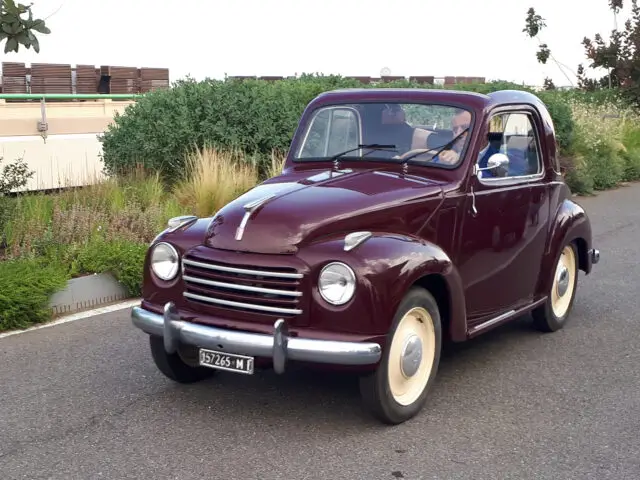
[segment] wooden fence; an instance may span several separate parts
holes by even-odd
[[[24,63],[2,62],[0,93],[19,94],[138,94],[169,87],[169,70],[164,68],[141,68],[133,67],[78,65],[75,68],[67,64],[54,64],[34,63],[28,68]]]

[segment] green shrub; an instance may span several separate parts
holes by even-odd
[[[141,165],[148,170],[161,173],[166,183],[172,185],[183,180],[186,173],[185,156],[196,149],[201,150],[207,146],[224,150],[241,149],[258,169],[260,177],[268,176],[272,151],[287,151],[299,119],[307,104],[320,93],[338,88],[367,87],[356,80],[333,76],[304,75],[300,78],[271,82],[259,80],[208,80],[197,82],[189,78],[175,83],[173,88],[149,93],[127,108],[122,115],[116,115],[113,122],[102,137],[104,162],[107,173],[117,174],[129,171]],[[556,123],[561,145],[566,146],[571,140],[572,126],[568,107],[550,96],[550,113]],[[506,82],[493,82],[479,85],[467,84],[447,87],[485,93],[506,89],[529,89]],[[436,88],[402,80],[383,84],[385,88],[409,87]]]
[[[545,104],[554,123],[556,138],[559,148],[561,154],[571,154],[573,146],[575,133],[575,123],[573,118],[571,106],[566,98],[556,92],[541,92],[538,95]]]
[[[141,294],[144,258],[149,245],[125,240],[113,240],[109,241],[95,240],[88,243],[77,252],[75,270],[80,273],[110,273],[124,286],[129,296],[137,296]]]
[[[50,320],[52,313],[49,307],[49,299],[56,292],[64,288],[69,277],[66,273],[64,267],[59,264],[44,262],[38,259],[21,259],[0,262],[0,330],[23,328]]]
[[[632,149],[627,151],[622,154],[622,158],[624,162],[624,168],[623,179],[628,182],[640,180],[640,150],[636,149]]]

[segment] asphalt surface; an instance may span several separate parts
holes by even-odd
[[[198,385],[179,386],[162,377],[151,361],[146,335],[134,329],[126,310],[0,339],[0,479],[290,479],[530,479],[640,479],[640,327],[638,278],[640,271],[640,183],[591,198],[578,198],[592,218],[596,244],[603,255],[592,276],[581,275],[572,321],[560,332],[544,335],[532,330],[527,316],[466,344],[447,347],[428,407],[415,419],[396,428],[378,425],[362,409],[354,378],[296,372],[280,377],[270,372],[250,377],[225,373]]]

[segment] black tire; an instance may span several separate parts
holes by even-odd
[[[534,328],[542,332],[549,333],[557,331],[563,328],[568,320],[572,311],[576,295],[578,275],[579,271],[578,264],[578,252],[575,243],[569,243],[563,247],[557,257],[552,272],[552,283],[547,299],[544,304],[532,311],[533,323]],[[567,262],[570,275],[568,289],[566,294],[570,295],[570,299],[567,305],[560,308],[565,312],[558,315],[554,308],[554,292],[556,289],[557,268],[563,255]]]
[[[186,384],[194,383],[208,378],[216,374],[215,370],[205,367],[191,366],[184,362],[179,353],[169,354],[165,351],[163,338],[155,335],[150,335],[149,340],[152,357],[157,367],[165,376],[174,381],[179,383]]]
[[[430,388],[433,383],[437,373],[441,353],[442,335],[441,320],[437,303],[433,296],[425,289],[413,286],[402,301],[394,317],[381,360],[375,372],[360,377],[360,393],[365,406],[375,418],[386,424],[394,425],[402,423],[412,418],[421,411],[426,402]],[[389,378],[390,358],[393,341],[399,326],[406,314],[414,308],[423,308],[431,319],[433,331],[428,334],[433,343],[432,351],[423,350],[423,358],[432,358],[431,368],[425,367],[421,374],[420,369],[412,378],[418,379],[422,382],[427,378],[423,388],[416,399],[405,404],[398,402],[392,393]],[[420,382],[415,392],[420,391]],[[405,340],[398,337],[398,341],[402,342]]]

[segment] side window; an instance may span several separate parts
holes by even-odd
[[[316,158],[327,157],[352,148],[356,148],[359,143],[359,125],[358,118],[352,109],[342,108],[333,108],[329,109],[323,109],[316,114],[312,121],[299,157]]]
[[[504,153],[509,159],[508,173],[499,176],[515,177],[533,175],[543,172],[540,152],[538,146],[536,130],[530,115],[525,113],[500,113],[491,118],[489,125],[489,132],[486,146],[480,153],[478,160],[479,168],[486,168],[488,160],[494,153]],[[490,178],[498,176],[494,171],[482,171],[482,178]]]

